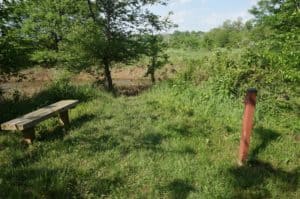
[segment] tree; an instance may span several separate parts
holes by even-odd
[[[250,9],[250,13],[254,15],[257,25],[269,26],[273,28],[274,30],[286,32],[295,29],[299,29],[300,23],[299,18],[300,20],[300,2],[295,0],[260,0],[257,5]]]
[[[150,75],[152,83],[155,83],[155,71],[165,65],[168,61],[168,56],[165,52],[165,51],[167,48],[167,46],[163,39],[164,38],[160,35],[156,35],[152,34],[146,36],[146,53],[145,53],[150,59],[150,63],[148,66],[147,72],[146,72],[145,76],[146,76]]]
[[[67,42],[65,38],[73,32],[76,32],[73,27],[79,27],[78,24],[84,25],[88,17],[88,7],[85,0],[80,0],[76,1],[72,0],[4,0],[0,5],[0,36],[0,64],[2,69],[11,70],[15,70],[22,67],[25,65],[29,66],[36,63],[48,65],[52,65],[67,61],[66,58],[75,57],[76,55],[70,55],[70,53],[62,52],[62,47],[64,42]]]
[[[0,1],[0,72],[15,71],[29,64],[28,61],[28,57],[31,51],[30,42],[24,35],[20,34],[20,30],[22,25],[23,20],[26,18],[26,14],[23,11],[24,5],[23,1],[18,1],[16,0],[14,1],[5,0],[1,3]]]
[[[93,20],[94,24],[98,29],[99,38],[102,40],[97,42],[103,44],[96,47],[98,52],[96,57],[104,67],[104,72],[107,84],[108,90],[112,91],[114,89],[110,70],[114,62],[127,62],[138,57],[141,53],[141,41],[138,34],[143,34],[154,28],[159,31],[165,24],[158,16],[150,12],[146,7],[156,4],[166,5],[167,0],[94,0],[96,1],[86,0],[89,6],[90,16]]]
[[[84,13],[87,7],[86,2],[82,0],[77,1],[71,0],[27,0],[25,2],[24,11],[27,15],[26,19],[23,20],[21,32],[25,35],[32,41],[32,45],[35,49],[31,55],[31,59],[37,63],[46,64],[56,64],[60,59],[60,46],[64,41],[67,34],[69,34],[74,24],[78,23],[80,21],[84,21],[84,16],[87,17],[87,13],[88,12]]]
[[[253,33],[253,38],[255,41],[255,48],[251,54],[251,56],[263,63],[263,68],[273,68],[280,71],[284,80],[287,81],[300,81],[299,67],[300,63],[300,52],[299,48],[300,36],[300,2],[293,0],[260,0],[257,5],[249,11],[255,16],[255,27]]]

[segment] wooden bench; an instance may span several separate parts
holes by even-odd
[[[37,124],[45,120],[58,115],[60,119],[60,123],[65,126],[69,126],[69,119],[68,110],[75,107],[79,102],[78,100],[63,100],[58,102],[42,108],[30,113],[7,122],[1,124],[1,130],[14,131],[22,131],[23,133],[24,141],[29,144],[33,141],[35,137],[35,133],[34,128]]]

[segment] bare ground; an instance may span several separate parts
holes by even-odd
[[[4,75],[0,75],[0,88],[7,96],[11,95],[17,91],[23,95],[30,96],[41,91],[50,83],[54,80],[60,75],[57,69],[52,69],[37,67],[33,68],[24,70],[17,73],[13,73]],[[113,68],[111,72],[112,72],[113,83],[120,94],[129,95],[136,95],[142,91],[152,86],[152,84],[149,78],[144,76],[146,69],[145,67],[125,67],[123,68]],[[71,82],[75,84],[91,84],[95,83],[100,82],[100,84],[104,82],[104,78],[103,74],[96,74],[92,72],[82,72],[71,77]],[[169,78],[176,74],[176,70],[173,65],[169,65],[169,66],[157,71],[157,80],[161,81]]]

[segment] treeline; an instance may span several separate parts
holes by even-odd
[[[235,21],[231,21],[229,20],[225,21],[221,27],[215,28],[210,31],[204,35],[203,40],[203,46],[207,48],[207,49],[220,48],[239,48],[244,46],[248,44],[249,40],[249,31],[251,31],[253,26],[252,22],[250,21],[243,23],[241,18],[239,18],[239,19]]]
[[[253,27],[253,22],[249,21],[245,23],[242,22],[242,19],[237,19],[236,21],[226,20],[222,26],[213,29],[208,32],[201,32],[203,31],[196,32],[194,31],[190,32],[188,31],[184,32],[176,31],[172,34],[165,37],[171,47],[173,48],[196,49],[205,48],[210,50],[216,48],[237,48],[245,46],[249,41],[249,33]]]
[[[181,32],[179,31],[175,31],[173,34],[165,35],[165,39],[171,48],[175,48],[175,49],[179,48],[186,49],[198,49],[203,47],[203,44],[202,39],[204,35],[204,32],[200,31],[198,32],[194,31],[188,32],[190,31]]]

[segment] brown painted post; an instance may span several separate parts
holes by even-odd
[[[242,131],[240,143],[239,156],[238,164],[241,166],[246,162],[248,156],[250,141],[251,133],[253,126],[254,115],[256,102],[257,90],[253,88],[247,90],[247,93],[245,99],[245,108],[243,118]]]
[[[26,144],[31,144],[32,142],[35,138],[35,132],[34,127],[32,127],[27,129],[26,129],[22,131],[23,135],[23,142]]]
[[[68,127],[70,123],[69,121],[69,117],[68,110],[64,111],[60,113],[59,114],[60,119],[60,123],[66,127]]]

